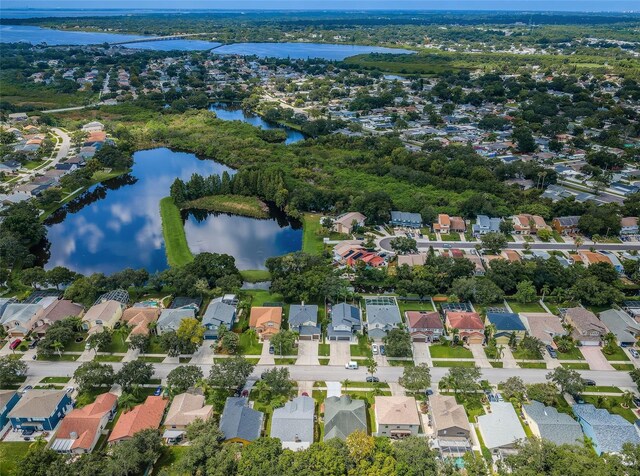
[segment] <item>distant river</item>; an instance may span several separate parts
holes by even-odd
[[[127,267],[146,268],[150,273],[168,268],[159,210],[159,200],[168,195],[171,183],[178,177],[187,180],[194,172],[203,175],[220,174],[224,171],[234,174],[233,170],[213,160],[199,159],[193,154],[160,148],[136,152],[131,173],[95,186],[66,205],[47,220],[48,239],[38,252],[40,264],[44,264],[47,269],[60,265],[85,274],[96,272],[109,274]],[[263,220],[233,215],[202,212],[183,213],[187,240],[193,253],[207,251],[230,254],[235,257],[239,269],[264,269],[264,259],[301,249],[302,231],[300,223],[291,221],[278,210],[271,210],[270,218]]]
[[[310,43],[240,43],[221,46],[221,43],[198,40],[169,40],[149,42],[132,43],[121,46],[129,48],[166,51],[174,50],[189,51],[195,50],[200,51],[209,50],[215,48],[214,53],[226,55],[230,54],[237,55],[299,59],[320,58],[331,60],[342,60],[347,57],[356,55],[376,52],[381,53],[407,54],[413,52],[408,50],[369,46]],[[101,33],[47,29],[35,26],[15,25],[0,25],[0,42],[27,42],[33,44],[45,43],[49,45],[87,45],[127,41],[147,38],[145,36],[110,33]]]

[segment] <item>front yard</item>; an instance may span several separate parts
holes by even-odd
[[[254,332],[247,331],[239,335],[239,353],[246,355],[260,355],[262,351],[263,344],[259,342],[257,337]]]
[[[351,344],[350,349],[351,356],[364,357],[371,356],[371,349],[369,345],[368,338],[363,335],[358,335],[358,344]]]
[[[473,355],[471,351],[459,345],[452,346],[447,343],[446,345],[440,344],[431,345],[429,348],[430,354],[432,358],[473,358]]]
[[[608,361],[628,361],[630,360],[626,353],[623,350],[623,349],[616,345],[613,353],[609,354],[605,353],[603,349],[602,353]]]

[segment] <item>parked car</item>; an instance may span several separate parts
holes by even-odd
[[[555,349],[550,345],[547,345],[546,348],[551,358],[557,359],[557,353]]]
[[[275,350],[274,346],[270,345],[269,348],[269,352],[270,354],[274,354]]]
[[[452,245],[447,243],[448,244],[444,244],[443,247],[445,249],[451,249],[452,247]]]
[[[367,376],[366,378],[366,382],[379,382],[379,378],[374,376]]]
[[[634,397],[633,400],[634,405],[638,408],[640,408],[640,397]]]
[[[10,350],[15,350],[22,342],[22,340],[21,339],[17,339],[12,342],[11,342],[9,346]]]
[[[158,386],[155,390],[154,392],[154,396],[159,396],[161,395],[163,391],[163,387],[162,386]]]
[[[385,355],[385,347],[384,345],[380,345],[379,350],[381,355]]]
[[[71,393],[76,389],[72,386],[68,386],[70,387],[66,387],[65,390],[66,393]]]
[[[372,347],[372,351],[373,355],[378,355],[379,351],[378,346],[377,344],[373,344]]]
[[[39,339],[33,339],[29,344],[29,349],[31,349],[35,348],[38,344],[39,343]]]
[[[583,378],[582,380],[584,385],[587,386],[596,386],[596,382],[594,380],[590,379],[585,379]]]
[[[632,348],[633,349],[629,349],[629,351],[632,356],[633,357],[637,359],[640,358],[640,354],[637,350]]]
[[[349,363],[345,364],[345,368],[347,369],[356,370],[358,369],[358,363],[354,361],[350,361]]]
[[[434,394],[433,390],[430,388],[429,388],[425,390],[425,395],[430,396]]]

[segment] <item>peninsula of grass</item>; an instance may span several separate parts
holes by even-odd
[[[189,201],[184,203],[181,209],[193,209],[204,210],[214,212],[230,213],[238,215],[261,219],[265,219],[269,217],[268,209],[267,205],[256,197],[252,196],[230,195],[212,195]]]
[[[306,253],[318,255],[321,254],[324,248],[323,237],[321,237],[319,233],[321,229],[320,216],[319,214],[305,213],[302,218],[303,224],[303,230],[302,251]]]
[[[160,200],[160,210],[165,247],[168,262],[170,266],[182,266],[193,261],[193,255],[189,249],[179,209],[175,204],[173,198],[166,197]]]

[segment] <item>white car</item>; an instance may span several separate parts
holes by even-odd
[[[350,361],[349,363],[345,364],[345,368],[347,369],[356,370],[358,369],[358,363],[354,361]]]
[[[632,348],[628,350],[632,356],[633,357],[637,359],[640,358],[640,353],[635,349]]]
[[[378,355],[379,351],[378,345],[374,344],[372,346],[372,351],[373,355]]]

